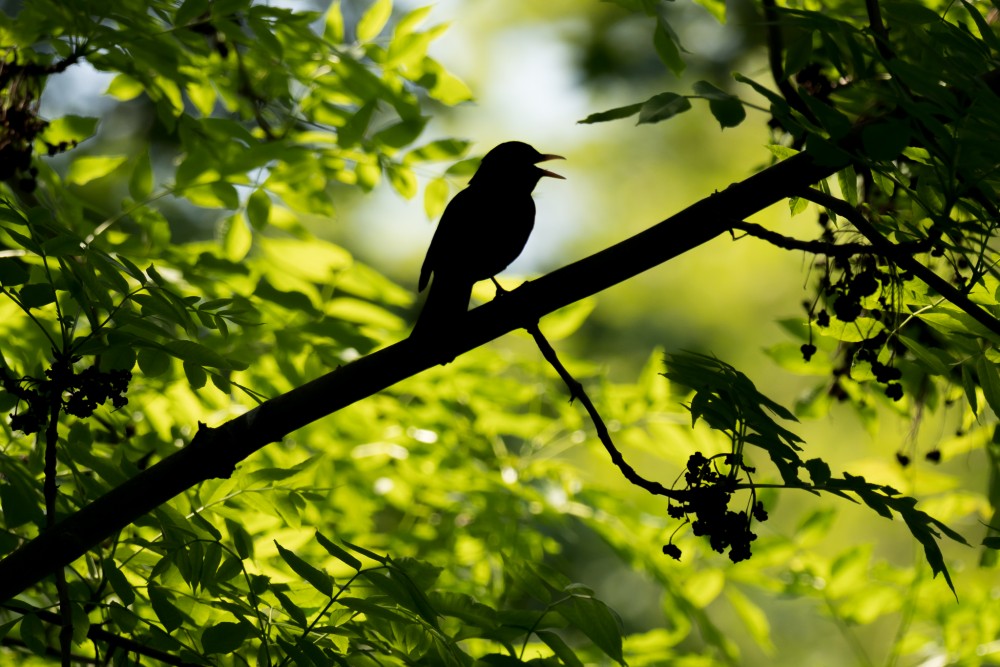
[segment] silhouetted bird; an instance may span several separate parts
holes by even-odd
[[[540,153],[528,144],[514,141],[501,144],[486,154],[466,189],[457,194],[447,206],[435,232],[421,270],[418,289],[423,291],[433,274],[433,284],[412,333],[426,335],[454,325],[457,318],[466,313],[474,282],[492,278],[508,266],[522,251],[533,228],[535,213],[532,191],[542,177],[564,178],[537,166],[539,162],[563,158],[557,155]]]

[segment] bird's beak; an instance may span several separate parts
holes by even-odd
[[[561,160],[566,159],[562,156],[553,154],[542,154],[536,161],[536,163],[552,160]],[[566,180],[565,177],[545,169],[539,168],[543,176]]]

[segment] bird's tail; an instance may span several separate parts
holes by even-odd
[[[459,323],[460,319],[467,311],[471,295],[473,284],[469,282],[443,279],[435,275],[426,300],[412,331],[411,337],[422,336],[439,336],[455,330]]]

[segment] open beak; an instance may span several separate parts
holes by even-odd
[[[561,160],[566,159],[562,156],[553,154],[542,154],[536,161],[536,163],[552,160]],[[545,169],[538,168],[544,176],[565,180],[565,177]]]

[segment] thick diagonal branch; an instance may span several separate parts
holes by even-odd
[[[47,575],[81,557],[100,542],[187,489],[210,478],[230,476],[237,463],[263,447],[308,424],[385,389],[398,382],[477,347],[514,330],[530,326],[546,314],[604,290],[693,249],[729,230],[733,220],[742,220],[830,176],[850,164],[849,154],[860,146],[860,126],[841,141],[843,160],[820,162],[804,151],[702,200],[633,237],[526,284],[504,297],[469,312],[459,330],[443,335],[441,340],[404,340],[351,363],[261,405],[215,429],[202,426],[192,443],[122,484],[21,547],[0,562],[0,601],[5,601],[36,584]],[[1000,92],[1000,69],[981,77],[990,88]]]

